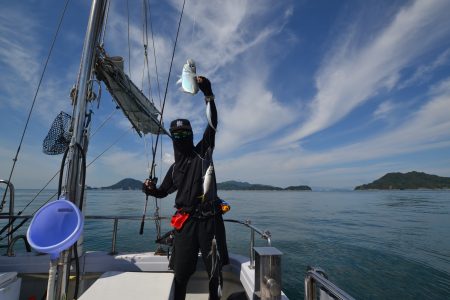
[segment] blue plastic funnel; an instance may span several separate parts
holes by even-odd
[[[60,199],[44,206],[35,214],[29,226],[27,233],[27,239],[33,249],[39,252],[50,254],[52,259],[58,258],[60,252],[67,249],[73,245],[78,239],[83,230],[83,218],[78,207],[71,202],[64,199]]]

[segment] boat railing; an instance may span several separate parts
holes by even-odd
[[[266,240],[269,247],[271,246],[271,232],[261,230],[252,224],[250,220],[241,221],[232,219],[224,219],[225,222],[240,224],[250,229],[250,261],[249,268],[255,268],[255,253],[254,249],[255,245],[255,234],[259,234],[262,239]],[[88,215],[84,217],[87,220],[113,220],[113,224],[110,254],[117,254],[117,234],[120,220],[142,221],[142,215],[119,216],[115,215]],[[18,228],[13,228],[13,224],[8,225],[8,251],[7,256],[14,256],[13,247],[14,243],[17,239],[13,239],[13,234]],[[27,220],[32,218],[32,215],[0,215],[0,219],[8,219],[10,223],[14,219]],[[168,219],[167,217],[150,217],[145,217],[146,222],[148,220],[152,221]]]
[[[305,300],[317,300],[315,299],[324,300],[338,299],[341,300],[355,300],[354,298],[338,287],[332,282],[328,278],[326,274],[322,269],[315,267],[309,267],[308,265],[307,272],[305,278]]]
[[[255,243],[255,233],[258,233],[263,239],[267,240],[267,243],[270,248],[271,244],[271,233],[268,231],[263,231],[251,224],[251,220],[239,221],[240,220],[228,219],[224,219],[225,222],[235,223],[243,225],[249,228],[250,230],[250,263],[249,268],[254,269],[255,267],[255,253],[254,249]]]
[[[118,226],[119,220],[123,220],[142,221],[142,218],[143,219],[141,215],[119,216],[96,215],[95,215],[87,215],[84,219],[91,220],[113,220],[113,227],[112,234],[111,247],[110,254],[117,254],[116,248],[117,240],[117,236]],[[145,217],[144,220],[148,220],[152,221],[161,220],[167,219],[167,217]]]

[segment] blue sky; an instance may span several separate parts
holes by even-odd
[[[187,1],[169,86],[165,115],[166,124],[176,117],[190,118],[198,141],[206,124],[205,106],[201,95],[191,96],[180,92],[176,82],[186,59],[191,58],[197,62],[197,72],[208,77],[212,82],[219,114],[215,162],[218,181],[237,180],[282,186],[306,184],[315,187],[349,188],[372,181],[388,172],[416,170],[450,177],[450,24],[448,0],[401,1]],[[33,97],[63,5],[62,1],[8,1],[3,3],[0,18],[0,178],[7,179]],[[55,116],[61,111],[71,112],[69,92],[76,80],[90,5],[89,1],[71,1],[43,81],[12,179],[17,188],[40,188],[56,173],[62,156],[47,156],[42,153],[42,142]],[[88,168],[87,183],[92,186],[106,186],[126,177],[145,179],[148,174],[151,137],[141,138],[133,131],[104,88],[99,109],[94,102],[91,108],[94,112],[92,133],[112,114],[111,118],[92,137],[89,149],[88,162],[120,138],[104,155]],[[131,79],[149,95],[148,79],[141,77],[144,71],[142,1],[129,0],[130,54],[128,46],[127,1],[112,0],[105,36],[105,47],[108,54],[126,57],[125,70],[131,69]],[[150,1],[157,67],[162,95],[167,78],[174,39],[182,1]],[[166,137],[157,158],[157,174],[162,177],[173,159],[172,146]],[[151,97],[159,104],[152,44],[150,39]]]

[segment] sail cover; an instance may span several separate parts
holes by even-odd
[[[139,135],[150,133],[154,134],[163,133],[169,134],[160,123],[161,114],[156,108],[123,71],[123,57],[104,57],[98,57],[96,67],[97,78],[104,82],[113,98],[129,120]]]

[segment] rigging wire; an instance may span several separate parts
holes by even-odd
[[[29,203],[6,225],[2,229],[0,232],[1,235],[10,225],[12,225],[17,218],[17,216],[20,216],[23,212],[37,197],[54,178],[59,174],[60,174],[60,169],[47,183]],[[129,131],[124,131],[118,138],[103,151],[92,160],[86,167],[87,168],[91,165],[105,153],[121,140]],[[11,234],[12,234],[22,226],[29,220],[25,219],[15,227],[11,232],[6,234],[4,237],[0,237],[0,241],[2,240]],[[33,216],[37,211],[51,200],[56,196],[58,195],[59,191],[57,191],[52,195],[40,206],[31,214]],[[132,128],[129,129],[132,130]]]
[[[150,72],[148,57],[148,13],[147,15],[148,0],[143,0],[143,26],[142,35],[144,51],[144,64],[142,72],[142,90],[144,86],[144,82],[145,70],[147,70],[147,77],[149,89],[148,94],[152,104],[154,104],[152,90]]]
[[[45,189],[54,179],[60,172],[61,171],[57,171],[37,193],[25,206],[25,207],[20,210],[17,214],[17,216],[20,216],[28,207],[32,203],[36,200],[36,199]],[[114,114],[117,110],[114,110],[94,131],[91,135],[91,138],[105,125],[107,121],[109,121]],[[15,217],[5,226],[0,230],[0,234],[2,234],[8,227],[14,223],[17,218]],[[43,204],[45,204],[53,198],[56,194],[54,194]],[[117,143],[118,141],[117,139],[117,141],[113,143],[113,145]],[[96,159],[101,156],[100,154]],[[89,165],[93,163],[93,161],[92,161]],[[108,149],[107,147],[108,151],[111,146],[110,146]],[[102,154],[106,152],[105,150]]]
[[[185,6],[186,0],[183,0],[183,4],[181,12],[177,30],[176,37],[174,44],[169,71],[165,89],[163,101],[161,110],[161,114],[158,132],[156,139],[156,143],[155,150],[157,147],[158,143],[160,134],[161,134],[160,129],[162,125],[163,119],[163,115],[167,96],[168,88],[169,83],[175,54],[176,47],[179,35],[181,24]],[[150,172],[150,176],[152,175],[153,171],[156,153],[156,152],[153,153],[152,164],[152,168]]]
[[[161,89],[159,79],[158,69],[156,57],[156,49],[154,39],[153,29],[151,13],[150,4],[151,3],[147,0],[143,0],[147,3],[150,27],[151,37],[152,42],[153,54],[155,69],[157,85],[159,103],[160,107],[162,106],[161,91]],[[152,147],[152,156],[157,150],[157,145],[154,147]],[[161,145],[160,149],[161,153],[161,157],[160,161],[162,161],[162,142]],[[152,146],[153,144],[153,135],[152,137]],[[151,169],[152,168],[149,168],[149,173]],[[160,174],[162,171],[160,168]],[[161,178],[161,174],[160,175]]]
[[[129,5],[129,0],[126,1],[127,13],[127,28],[128,36],[127,34],[128,44],[128,67],[129,75],[130,79],[132,77],[131,70],[131,56],[130,39],[130,28],[129,23],[130,25]]]
[[[87,166],[88,167],[92,164],[105,153],[121,140],[128,132],[129,131],[125,131],[109,146],[102,152],[90,162]],[[134,128],[130,128],[131,131]]]
[[[116,113],[117,109],[114,109],[110,115],[94,130],[92,134],[90,134],[90,138],[92,138],[107,122],[108,121],[112,118],[112,116]]]
[[[148,2],[148,9],[150,28],[151,36],[153,51],[153,53],[155,68],[156,77],[158,90],[158,95],[160,107],[161,107],[162,103],[161,102],[161,91],[159,79],[158,69],[156,57],[156,50],[155,46],[153,30],[152,19],[151,15],[150,2]]]
[[[110,4],[113,1],[108,1],[106,9],[105,17],[105,21],[103,25],[102,33],[101,40],[100,38],[101,43],[100,44],[102,48],[103,48],[105,36],[106,36],[106,31],[108,20]]]
[[[34,97],[32,103],[22,135],[20,141],[17,151],[13,160],[13,164],[11,170],[8,180],[10,182],[13,174],[18,157],[29,122],[30,121],[32,112],[34,108],[38,93],[40,89],[41,84],[47,68],[48,63],[50,59],[54,46],[64,18],[70,0],[66,0],[65,5],[62,12],[52,43],[42,72],[40,78]],[[2,210],[5,202],[6,195],[8,191],[9,185],[8,183],[4,192],[2,200],[0,204],[0,213]]]
[[[148,94],[153,105],[154,103],[151,83],[150,70],[148,56],[148,15],[147,11],[148,11],[149,4],[148,0],[143,0],[143,22],[142,39],[144,50],[144,63],[142,71],[142,89],[144,89],[144,84],[145,70],[147,70],[147,77],[149,89]],[[152,156],[156,149],[152,134],[151,134]],[[148,160],[148,171],[150,172],[151,168]],[[144,143],[145,149],[147,146],[146,141],[144,137]],[[161,106],[161,98],[159,98],[160,104]],[[146,153],[150,153],[147,150],[146,148]],[[153,174],[150,176],[153,177]],[[160,96],[160,90],[159,93]]]

